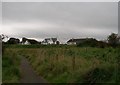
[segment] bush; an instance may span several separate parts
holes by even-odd
[[[115,67],[113,66],[111,67],[107,66],[103,67],[105,66],[99,66],[101,67],[97,67],[90,70],[85,74],[83,75],[84,83],[100,83],[111,82],[112,79],[114,79],[115,73]]]

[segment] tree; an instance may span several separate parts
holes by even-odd
[[[58,41],[56,41],[56,44],[59,45],[61,43]]]
[[[118,34],[112,33],[112,34],[108,36],[108,42],[112,47],[116,47],[118,43],[120,38],[119,39]]]
[[[19,44],[20,42],[20,40],[15,38],[11,38],[6,42],[9,44]]]
[[[3,39],[7,38],[9,37],[3,34],[0,35],[0,40],[5,40]]]
[[[4,41],[2,41],[6,38],[7,38],[9,37],[3,34],[1,34],[0,37],[0,56],[3,52],[4,55],[5,46],[4,48]]]

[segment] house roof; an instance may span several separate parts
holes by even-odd
[[[51,38],[53,42],[57,41],[57,38]]]
[[[67,41],[67,43],[70,42],[77,42],[89,40],[92,40],[94,38],[82,38],[80,39],[71,39]]]
[[[50,40],[54,41],[53,42],[57,41],[57,38],[47,38],[43,40],[45,40],[45,42],[46,42]]]
[[[66,42],[72,42],[83,41],[87,39],[85,39],[71,39]]]
[[[26,41],[32,44],[36,44],[39,43],[39,42],[33,39],[22,38],[22,43],[25,43]]]

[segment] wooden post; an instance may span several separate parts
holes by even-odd
[[[58,63],[58,53],[56,56],[56,60]]]
[[[85,49],[86,53],[87,51],[87,46]]]
[[[50,57],[50,63],[51,67],[50,70],[54,69],[53,68],[53,63],[54,61],[51,55]]]
[[[72,65],[74,71],[75,68],[75,56],[73,56],[72,61]]]

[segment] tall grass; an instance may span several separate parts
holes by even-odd
[[[120,65],[118,65],[119,61],[119,52],[117,48],[113,48],[109,47],[105,48],[87,47],[78,47],[74,46],[58,45],[60,46],[52,45],[45,46],[43,45],[8,45],[6,49],[5,48],[5,53],[3,57],[3,82],[19,82],[20,76],[19,68],[20,60],[19,55],[22,56],[26,57],[38,75],[42,76],[43,77],[47,80],[52,83],[112,83],[116,82],[116,80],[120,81],[120,75],[117,75],[117,73],[120,74],[120,71],[117,70],[120,70],[115,68]]]
[[[116,53],[116,49],[110,48],[99,48],[85,47],[79,48],[74,46],[70,47],[71,46],[60,47],[48,47],[32,48],[26,49],[28,48],[23,48],[24,51],[22,51],[23,56],[25,56],[29,61],[37,73],[37,74],[42,76],[50,82],[57,83],[86,83],[84,82],[93,83],[114,83],[116,80],[116,68],[115,70],[116,64],[116,58],[117,54]]]
[[[20,74],[19,70],[20,60],[18,56],[18,53],[16,49],[15,49],[8,48],[4,50],[4,53],[2,59],[2,82],[5,83],[15,83],[19,82],[20,78]]]
[[[2,82],[2,55],[0,53],[0,85]]]

